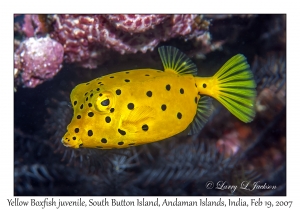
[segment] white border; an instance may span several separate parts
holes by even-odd
[[[0,6],[1,33],[0,58],[1,64],[0,68],[1,88],[1,119],[0,123],[1,135],[1,179],[1,192],[0,207],[8,207],[7,199],[13,199],[13,106],[13,13],[20,13],[125,13],[228,13],[287,13],[287,105],[287,196],[279,197],[262,197],[262,199],[274,201],[278,200],[293,200],[293,209],[300,209],[299,194],[298,190],[300,186],[298,178],[300,173],[299,166],[299,133],[299,88],[297,87],[300,78],[299,71],[299,15],[295,8],[299,8],[291,2],[254,0],[248,1],[193,1],[189,0],[179,1],[150,1],[105,1],[104,5],[102,1],[71,1],[53,0],[51,1],[24,0],[22,1],[1,1]],[[194,197],[180,197],[180,199],[187,200],[194,200],[200,198]],[[69,200],[69,197],[55,197],[55,199],[64,199]],[[242,199],[250,202],[251,197],[242,197]],[[218,197],[209,197],[210,200],[218,200]],[[129,209],[138,209],[138,207],[122,207]],[[168,207],[174,209],[180,209],[183,207]],[[133,197],[124,197],[127,199],[136,199]],[[176,199],[173,197],[165,197],[168,199]],[[227,196],[221,199],[228,200]],[[44,197],[38,197],[41,201]],[[89,200],[88,196],[83,199]],[[23,199],[30,199],[30,197],[26,197]],[[34,209],[32,207],[25,209]],[[200,209],[206,209],[204,206]]]

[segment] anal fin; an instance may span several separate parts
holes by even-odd
[[[197,112],[194,118],[194,119],[190,125],[190,129],[188,135],[193,135],[199,133],[202,129],[208,120],[212,112],[212,98],[211,98],[207,96],[202,96],[199,101],[197,107]]]

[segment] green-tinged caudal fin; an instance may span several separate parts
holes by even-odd
[[[225,106],[231,113],[244,122],[251,122],[255,115],[255,110],[254,106],[256,94],[256,84],[254,80],[253,75],[247,62],[246,58],[241,54],[237,54],[225,63],[221,68],[213,77],[207,78],[197,78],[197,85],[199,86],[199,90],[200,94],[208,95],[213,97]]]
[[[180,74],[188,74],[197,75],[197,68],[195,64],[183,53],[176,48],[175,47],[167,46],[163,46],[158,48],[158,49],[164,68],[165,71],[169,71]]]

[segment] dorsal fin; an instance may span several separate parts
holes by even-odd
[[[172,70],[178,73],[179,74],[191,74],[196,76],[197,74],[197,68],[195,64],[183,53],[176,48],[175,47],[167,46],[163,46],[158,48],[158,49],[164,68],[165,71]]]
[[[210,97],[206,96],[202,96],[199,101],[197,107],[197,112],[190,126],[190,130],[188,134],[189,135],[193,135],[199,133],[206,123],[212,112],[212,100]]]

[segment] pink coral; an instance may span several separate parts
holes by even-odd
[[[29,87],[33,88],[40,84],[44,81],[52,78],[60,70],[62,66],[64,50],[62,45],[56,41],[48,37],[42,38],[36,38],[32,37],[22,42],[19,47],[16,51],[14,57],[14,63],[15,71],[20,72],[22,82],[25,87]]]
[[[16,72],[15,77],[21,75],[21,82],[26,87],[33,87],[54,76],[61,67],[62,60],[68,63],[75,63],[87,68],[95,68],[111,57],[113,52],[117,52],[123,54],[152,51],[159,43],[177,37],[186,40],[193,39],[202,46],[197,49],[206,49],[205,53],[211,49],[210,36],[207,36],[208,32],[209,21],[202,20],[202,16],[193,14],[189,15],[169,15],[159,14],[155,15],[151,14],[135,15],[134,14],[122,15],[115,14],[113,15],[23,15],[22,27],[15,27],[15,32],[21,36],[32,37],[36,38],[15,40],[15,68]],[[38,38],[48,36],[52,38]],[[203,42],[201,37],[208,41]],[[39,52],[39,57],[34,52]],[[15,26],[21,23],[17,21]],[[56,53],[51,53],[54,49]]]
[[[127,14],[119,15],[113,14],[115,15],[104,15],[107,20],[117,28],[127,32],[133,33],[137,33],[144,32],[149,29],[152,29],[157,25],[163,22],[164,20],[170,16],[171,15],[136,15],[132,14],[126,15]]]
[[[28,14],[24,16],[24,23],[22,29],[24,33],[25,33],[27,37],[32,37],[38,34],[43,34],[47,32],[47,27],[45,23],[45,15],[30,15]]]
[[[241,122],[236,122],[235,124],[234,122],[235,129],[230,131],[227,131],[221,138],[220,137],[216,143],[216,147],[218,151],[224,155],[226,157],[230,157],[235,155],[239,152],[243,151],[245,147],[246,142],[252,132],[252,129],[248,126],[241,124]]]
[[[200,16],[196,15],[55,15],[54,18],[56,22],[54,25],[54,32],[50,34],[54,39],[63,44],[67,62],[74,63],[79,63],[85,67],[94,68],[108,58],[107,57],[108,48],[123,54],[128,53],[135,53],[139,51],[144,53],[148,50],[153,50],[161,41],[165,41],[175,37],[179,37],[189,39],[200,36],[208,28],[199,23]]]
[[[232,132],[226,134],[216,142],[216,146],[218,151],[224,155],[225,157],[229,157],[235,155],[240,149],[240,140],[236,131],[232,131]]]

